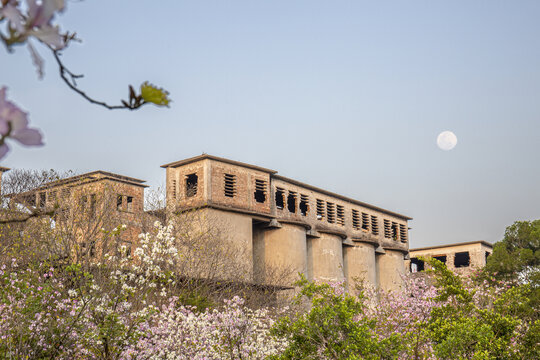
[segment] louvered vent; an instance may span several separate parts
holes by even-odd
[[[330,202],[327,202],[326,211],[327,209],[327,219],[328,223],[335,223],[335,204]]]
[[[355,230],[359,230],[361,227],[361,223],[360,214],[358,210],[352,209],[352,225]]]
[[[289,191],[289,193],[287,199],[287,205],[289,212],[294,213],[296,213],[296,207],[297,197],[297,193],[293,191]]]
[[[407,242],[407,235],[408,230],[406,225],[401,224],[399,225],[400,231],[400,238],[401,242]]]
[[[173,181],[172,179],[171,186],[171,190],[172,198],[174,199],[178,198],[176,197],[176,193],[177,185],[175,178]]]
[[[390,221],[385,219],[384,220],[384,237],[387,238],[392,238],[392,234],[391,230]]]
[[[260,203],[264,203],[266,201],[267,193],[267,183],[265,180],[257,179],[255,181],[255,190],[254,197],[256,201]]]
[[[378,219],[377,216],[372,215],[371,218],[371,224],[372,234],[375,235],[379,235]]]
[[[279,209],[283,209],[284,207],[284,189],[282,188],[277,187],[276,189],[275,196],[275,200],[276,208]]]
[[[317,219],[322,221],[325,216],[325,205],[323,200],[319,199],[316,200]]]
[[[337,223],[342,226],[346,225],[345,224],[345,211],[344,206],[340,205],[336,205],[337,209]]]
[[[224,195],[228,197],[234,197],[236,194],[236,175],[230,174],[224,174]]]
[[[370,218],[368,214],[363,212],[362,211],[361,217],[362,215],[362,223],[361,228],[364,230],[369,231]]]
[[[309,211],[309,199],[308,195],[302,194],[300,194],[300,199],[299,208],[301,215],[306,216],[308,216],[307,215]]]

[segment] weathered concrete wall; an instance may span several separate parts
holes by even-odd
[[[343,246],[344,260],[344,272],[348,292],[354,293],[356,281],[362,281],[366,286],[377,287],[377,280],[375,248],[373,244],[359,243],[355,243],[355,246]]]
[[[344,280],[343,265],[342,238],[338,235],[326,233],[321,233],[319,238],[315,237],[310,240],[310,250],[309,254],[312,258],[308,262],[313,269],[308,273],[312,274],[312,279],[317,281],[334,282]]]
[[[307,256],[306,233],[305,227],[299,225],[283,223],[281,228],[270,228],[258,227],[254,234],[254,264],[256,277],[262,282],[266,284],[275,284],[275,280],[280,280],[281,285],[292,285],[295,281],[299,279],[299,273],[307,275]]]
[[[404,256],[402,252],[393,250],[385,249],[385,254],[377,255],[376,260],[377,266],[378,284],[381,290],[386,291],[392,291],[401,289],[403,282],[402,277],[405,273]]]

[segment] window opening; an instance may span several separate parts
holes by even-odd
[[[300,194],[300,199],[299,208],[301,215],[306,216],[307,216],[309,209],[309,199],[308,195],[302,194]]]
[[[186,197],[192,197],[196,195],[197,194],[198,186],[198,176],[194,173],[186,176],[185,183],[186,193]]]
[[[383,220],[384,226],[384,237],[389,239],[392,238],[392,233],[390,223],[390,221],[385,219]]]
[[[330,202],[327,202],[327,219],[328,223],[335,223],[335,204]]]
[[[485,261],[487,265],[487,260],[491,253],[487,251],[485,253]]]
[[[325,210],[324,201],[320,199],[317,199],[316,202],[317,220],[321,220],[324,218],[325,214]]]
[[[411,258],[410,267],[410,271],[413,273],[420,272],[425,270],[424,261],[421,260],[417,258]]]
[[[287,205],[289,212],[294,213],[296,212],[296,205],[297,193],[293,191],[289,191],[288,197],[287,200]]]
[[[369,231],[369,227],[370,219],[368,214],[363,212],[362,213],[362,223],[361,228],[366,231]]]
[[[442,255],[438,256],[433,256],[433,258],[437,260],[442,262],[442,263],[446,264],[447,258],[447,256],[445,255]]]
[[[43,209],[44,207],[45,209],[46,201],[46,194],[45,192],[41,192],[40,194],[39,192],[39,208]]]
[[[469,252],[459,252],[461,253],[456,253],[454,259],[454,267],[457,268],[464,267],[468,267],[470,264],[470,257]]]
[[[256,202],[263,203],[266,201],[267,183],[265,180],[256,179],[255,182],[255,188],[254,197],[256,201]]]
[[[399,228],[397,223],[393,222],[391,224],[391,228],[392,238],[395,242],[396,241],[398,240],[399,232]]]
[[[127,211],[133,211],[133,197],[129,196],[127,196]]]
[[[371,218],[371,224],[372,234],[375,235],[379,235],[378,219],[377,216],[372,215]]]
[[[346,225],[345,224],[345,213],[344,206],[340,205],[336,205],[337,211],[337,223],[342,226]]]
[[[277,187],[279,188],[276,188],[275,196],[275,200],[276,206],[278,209],[283,209],[284,207],[284,189]]]
[[[54,202],[56,201],[57,197],[57,191],[52,191],[50,192],[49,193],[49,201]]]
[[[90,217],[93,218],[96,216],[96,194],[91,194],[90,197]]]
[[[355,230],[360,230],[361,226],[360,218],[360,214],[358,210],[352,209],[352,225]]]
[[[123,196],[121,195],[117,195],[117,210],[122,210],[122,208]]]
[[[230,174],[224,174],[224,195],[227,197],[234,197],[236,193],[236,175]]]
[[[406,225],[402,224],[399,225],[400,233],[400,238],[401,242],[407,242],[407,230],[408,230]]]
[[[80,199],[80,211],[84,212],[85,210],[86,212],[88,199],[87,195],[82,195]]]

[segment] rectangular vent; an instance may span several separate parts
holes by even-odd
[[[308,195],[302,194],[300,194],[300,199],[299,208],[301,215],[306,216],[308,216],[307,215],[309,211],[309,199]]]
[[[230,174],[224,174],[224,195],[227,197],[234,197],[236,194],[236,175]]]
[[[282,209],[284,208],[284,191],[286,191],[282,188],[277,187],[276,189],[275,196],[275,200],[276,208],[281,210]]]
[[[325,216],[325,205],[323,200],[317,198],[316,203],[317,219],[319,220],[323,220]]]
[[[397,241],[399,236],[399,228],[397,223],[396,222],[392,222],[391,225],[391,231],[392,239],[395,241]]]
[[[342,226],[346,225],[345,224],[345,211],[344,206],[340,205],[336,205],[337,209],[337,223]]]
[[[289,212],[294,213],[296,213],[296,207],[297,193],[293,191],[289,191],[289,193],[287,199],[287,204]]]
[[[390,221],[385,219],[384,219],[384,237],[389,239],[392,238],[392,234],[391,230]]]
[[[327,222],[330,223],[335,223],[335,204],[330,202],[327,202],[326,211],[327,209]]]
[[[368,214],[363,212],[361,213],[362,219],[362,223],[361,228],[366,231],[369,231],[370,225],[370,218]]]
[[[407,237],[408,230],[406,225],[401,224],[399,225],[400,231],[400,238],[401,242],[407,242]]]
[[[353,229],[358,230],[360,230],[361,226],[361,221],[360,214],[358,210],[352,209],[352,223]]]
[[[171,190],[172,198],[175,199],[177,198],[177,183],[175,179],[173,179],[171,183]]]
[[[371,224],[372,234],[375,235],[379,235],[379,229],[378,220],[377,216],[372,215],[371,218]]]
[[[267,195],[267,183],[265,180],[257,179],[255,181],[255,187],[254,198],[256,202],[263,203],[266,201]]]

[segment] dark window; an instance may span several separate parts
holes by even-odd
[[[446,264],[447,258],[447,256],[445,255],[442,255],[438,256],[434,256],[433,258],[437,260],[442,262],[442,263]]]
[[[425,270],[424,261],[421,260],[417,258],[411,258],[410,269],[411,272],[413,273],[423,271]]]
[[[454,267],[457,268],[464,267],[468,267],[470,264],[470,259],[469,252],[461,252],[455,254],[454,263]]]
[[[317,198],[316,203],[317,219],[320,220],[321,220],[324,218],[325,214],[325,205],[323,200]]]
[[[490,256],[490,252],[487,252],[486,250],[485,255],[485,261],[487,265],[488,256],[489,257]]]
[[[345,224],[345,213],[344,206],[340,205],[336,205],[337,211],[337,223],[342,226],[346,225]]]
[[[236,175],[230,174],[224,174],[224,195],[227,197],[234,197],[236,193]]]
[[[300,212],[303,216],[307,216],[309,209],[309,199],[307,195],[303,194],[300,195],[300,199],[299,208]]]
[[[293,191],[289,191],[288,197],[287,200],[287,205],[289,212],[294,213],[296,212],[296,205],[297,193]]]
[[[133,211],[133,197],[129,196],[127,196],[127,211]]]
[[[372,215],[371,218],[371,227],[373,235],[378,235],[379,233],[378,220],[377,216]]]
[[[284,207],[284,189],[280,188],[276,188],[275,196],[275,200],[276,206],[278,209],[283,209]]]
[[[123,196],[121,195],[117,195],[117,210],[122,210]]]
[[[38,205],[41,209],[45,208],[46,202],[46,194],[45,192],[41,192],[40,194],[39,192],[39,205]]]
[[[352,209],[352,225],[355,230],[360,230],[361,227],[360,214],[358,210]]]
[[[195,174],[190,174],[188,175],[187,175],[185,180],[186,192],[186,197],[192,197],[196,195],[197,194],[198,186],[198,176]]]
[[[93,218],[96,216],[96,194],[91,194],[90,197],[90,217]]]
[[[254,197],[256,202],[263,203],[266,201],[267,186],[267,182],[264,180],[256,179],[255,182],[255,188]]]
[[[328,223],[335,223],[335,204],[330,202],[327,202],[327,219]]]

